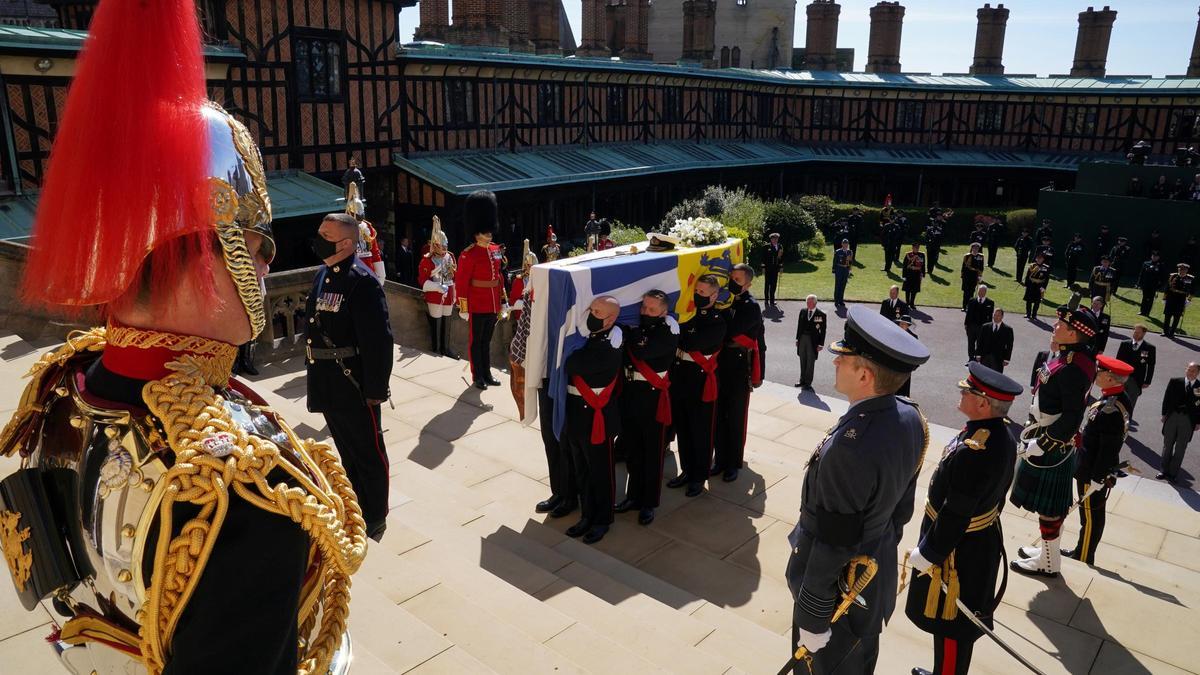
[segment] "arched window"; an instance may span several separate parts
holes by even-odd
[[[734,68],[740,67],[740,58],[741,54],[740,47],[734,46],[731,52],[731,64]]]
[[[720,57],[720,68],[728,68],[730,65],[730,49],[726,46],[721,48]]]

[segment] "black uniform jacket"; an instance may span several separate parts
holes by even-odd
[[[984,268],[984,258],[982,254],[975,254],[967,253],[963,255],[962,264],[960,270],[960,277],[964,288],[969,288],[973,285],[977,285]]]
[[[1046,450],[1056,450],[1072,442],[1083,418],[1086,405],[1086,396],[1095,377],[1095,362],[1085,344],[1078,343],[1060,347],[1058,354],[1054,355],[1039,369],[1034,389],[1039,410],[1048,414],[1062,413],[1055,421],[1039,430],[1037,438],[1040,447]]]
[[[998,329],[994,329],[994,324],[989,321],[982,326],[977,340],[975,352],[976,356],[982,357],[990,355],[1001,361],[1010,361],[1014,342],[1013,330],[1011,326],[1001,323]]]
[[[1098,315],[1093,314],[1096,318],[1098,329],[1096,335],[1092,338],[1096,353],[1103,353],[1107,345],[1111,329],[1111,316],[1102,312]]]
[[[977,327],[982,325],[983,323],[992,321],[995,306],[994,301],[990,298],[986,298],[981,301],[977,295],[973,295],[967,304],[964,320],[964,325]]]
[[[584,345],[567,357],[565,368],[568,385],[575,385],[575,376],[579,376],[593,390],[606,388],[620,376],[623,360],[623,336],[615,325],[610,329],[589,335]],[[578,437],[587,438],[591,436],[594,411],[580,396],[568,395],[567,400],[567,415],[565,432]],[[620,417],[618,405],[620,382],[613,387],[608,403],[604,408],[605,433],[610,439],[620,432]]]
[[[783,245],[774,245],[767,243],[762,248],[762,265],[765,270],[777,271],[782,267],[783,259]]]
[[[667,371],[674,359],[679,340],[677,323],[673,329],[666,316],[658,319],[644,320],[636,326],[623,327],[624,335],[623,346],[625,350],[625,363],[629,368],[633,368],[631,355],[644,362],[657,373]]]
[[[719,358],[719,371],[722,382],[732,377],[746,379],[746,386],[749,387],[753,360],[750,350],[733,342],[734,338],[742,334],[761,346],[764,334],[764,327],[760,306],[749,291],[738,295],[726,310],[726,343]]]
[[[795,622],[807,631],[819,633],[827,629],[835,606],[840,599],[838,581],[851,557],[861,554],[873,557],[879,566],[875,577],[862,594],[868,609],[853,609],[840,621],[848,621],[853,634],[861,637],[877,634],[894,609],[898,579],[896,550],[904,526],[912,517],[917,473],[923,460],[928,437],[927,426],[915,403],[905,398],[888,395],[858,401],[842,416],[807,465],[802,490],[802,503],[799,521],[788,539],[794,549],[787,570],[788,585],[797,603]]]
[[[1143,388],[1151,385],[1153,379],[1156,362],[1156,347],[1143,339],[1135,350],[1132,340],[1122,342],[1118,347],[1117,358],[1135,368],[1131,377]]]
[[[992,627],[992,613],[998,600],[995,596],[996,578],[1000,568],[1003,540],[999,519],[1014,472],[1016,445],[1002,418],[969,421],[947,447],[931,479],[926,507],[920,530],[920,551],[934,566],[942,566],[953,553],[959,596],[967,607],[976,612],[988,627]],[[960,611],[951,619],[944,619],[946,597],[939,586],[931,591],[931,575],[913,576],[904,612],[923,631],[958,639],[974,639],[982,634]],[[980,527],[993,513],[997,519],[991,525]],[[928,612],[931,592],[935,594],[936,605]]]
[[[725,312],[714,307],[707,307],[696,311],[693,317],[680,325],[679,349],[688,352],[699,352],[705,355],[711,355],[723,346],[727,330]]]
[[[1082,449],[1075,476],[1084,481],[1103,482],[1116,467],[1120,460],[1119,456],[1128,432],[1130,401],[1126,393],[1122,390],[1102,397],[1088,406],[1082,431]]]
[[[1050,350],[1044,350],[1038,352],[1035,358],[1031,374],[1030,385],[1031,388],[1035,386],[1038,380],[1040,370],[1049,358],[1050,354]]]
[[[1162,264],[1158,261],[1148,260],[1143,262],[1138,279],[1138,288],[1147,291],[1157,291],[1162,284]]]
[[[903,299],[898,298],[895,300],[888,298],[881,302],[879,313],[890,320],[894,321],[909,313],[909,307]]]
[[[817,348],[824,345],[826,337],[827,320],[824,312],[818,308],[813,310],[810,320],[808,308],[804,308],[799,311],[796,334],[796,341],[800,340],[801,336],[807,334],[812,336],[812,348],[815,357]],[[797,350],[801,348],[798,343]]]
[[[387,399],[393,360],[393,340],[384,291],[370,270],[355,256],[330,267],[321,265],[306,304],[306,341],[311,348],[356,347],[359,353],[341,360],[351,372],[352,382],[333,359],[310,360],[307,364],[307,405],[310,412],[322,412],[364,405],[364,399]]]
[[[1161,415],[1165,416],[1177,412],[1186,413],[1194,424],[1200,423],[1200,381],[1193,381],[1192,386],[1188,388],[1183,377],[1177,377],[1169,380],[1163,399]]]

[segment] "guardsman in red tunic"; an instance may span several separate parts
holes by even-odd
[[[459,314],[469,318],[469,358],[475,387],[480,389],[501,384],[490,373],[490,344],[498,316],[502,307],[503,276],[501,250],[492,240],[498,221],[498,208],[494,193],[483,189],[469,194],[465,206],[465,220],[466,232],[475,242],[460,254],[455,281],[458,291]]]
[[[365,219],[365,201],[360,198],[357,182],[350,182],[347,187],[346,207],[345,212],[355,217],[359,224],[360,235],[358,240],[356,255],[374,274],[381,283],[386,277],[386,271],[381,252],[377,240],[378,236],[377,232],[371,223]]]
[[[429,252],[423,255],[418,266],[418,286],[422,289],[427,306],[428,318],[431,340],[431,351],[452,358],[459,358],[448,348],[449,318],[456,303],[455,276],[457,266],[454,257],[447,249],[448,243],[447,238],[441,227],[439,218],[434,215],[431,235],[428,243]]]

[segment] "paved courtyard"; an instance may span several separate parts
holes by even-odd
[[[633,513],[623,514],[604,541],[591,548],[562,534],[570,524],[533,513],[533,503],[548,496],[544,455],[538,432],[519,423],[507,386],[480,392],[470,387],[465,364],[399,347],[392,382],[394,410],[384,405],[385,433],[391,464],[391,513],[384,543],[373,546],[354,582],[351,627],[355,648],[354,673],[775,673],[788,656],[789,596],[784,580],[788,534],[798,514],[802,468],[816,443],[846,405],[834,397],[813,397],[801,405],[792,386],[769,382],[753,395],[746,469],[735,484],[720,483],[695,500],[668,489],[655,523],[640,528]],[[1063,578],[1046,582],[1013,575],[997,618],[997,632],[1048,674],[1200,673],[1193,646],[1200,641],[1200,516],[1182,497],[1139,490],[1142,479],[1130,477],[1117,486],[1096,568],[1065,560]],[[45,636],[52,630],[47,612],[25,613],[6,582],[0,584],[0,673],[58,673]],[[254,383],[305,436],[326,437],[322,418],[305,412],[303,363],[295,359],[266,367]],[[932,664],[932,641],[898,612],[883,635],[878,673],[889,675]],[[0,414],[11,413],[23,384],[18,378],[49,344],[31,345],[10,334],[0,334]],[[984,638],[977,645],[973,672],[999,675],[1023,672],[1017,663]],[[1009,508],[1002,516],[1008,551],[1035,538],[1036,522]],[[954,430],[934,425],[931,449],[920,479],[925,486],[941,448]],[[907,527],[903,548],[913,546],[919,523],[916,518]],[[1073,540],[1078,522],[1069,519],[1066,537]],[[16,467],[10,459],[0,464],[0,475]]]

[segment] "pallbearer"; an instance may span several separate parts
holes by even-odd
[[[959,382],[960,394],[958,409],[968,418],[964,428],[946,447],[931,479],[921,527],[920,544],[908,554],[914,576],[908,592],[905,614],[918,628],[934,636],[934,669],[913,668],[912,675],[964,675],[968,672],[974,642],[983,634],[961,611],[954,599],[960,599],[987,627],[992,628],[993,614],[1001,599],[995,594],[997,575],[1002,570],[1003,538],[999,519],[1012,478],[1017,446],[1004,421],[1014,400],[1024,390],[1017,382],[977,362],[968,363],[968,377]],[[945,582],[949,594],[942,591],[941,584]]]
[[[673,384],[672,416],[678,442],[679,474],[666,484],[671,488],[686,487],[686,496],[698,496],[703,490],[712,461],[718,387],[718,356],[724,343],[727,329],[724,313],[715,306],[720,283],[716,276],[706,273],[697,280],[694,293],[695,312],[692,318],[682,323],[679,344],[670,377]]]
[[[753,268],[743,263],[733,266],[728,287],[734,301],[726,310],[727,321],[726,341],[719,358],[720,376],[714,446],[715,462],[708,475],[713,476],[720,474],[725,482],[735,481],[743,464],[750,392],[762,384],[762,370],[760,344],[763,334],[762,310],[748,289],[754,278]]]

